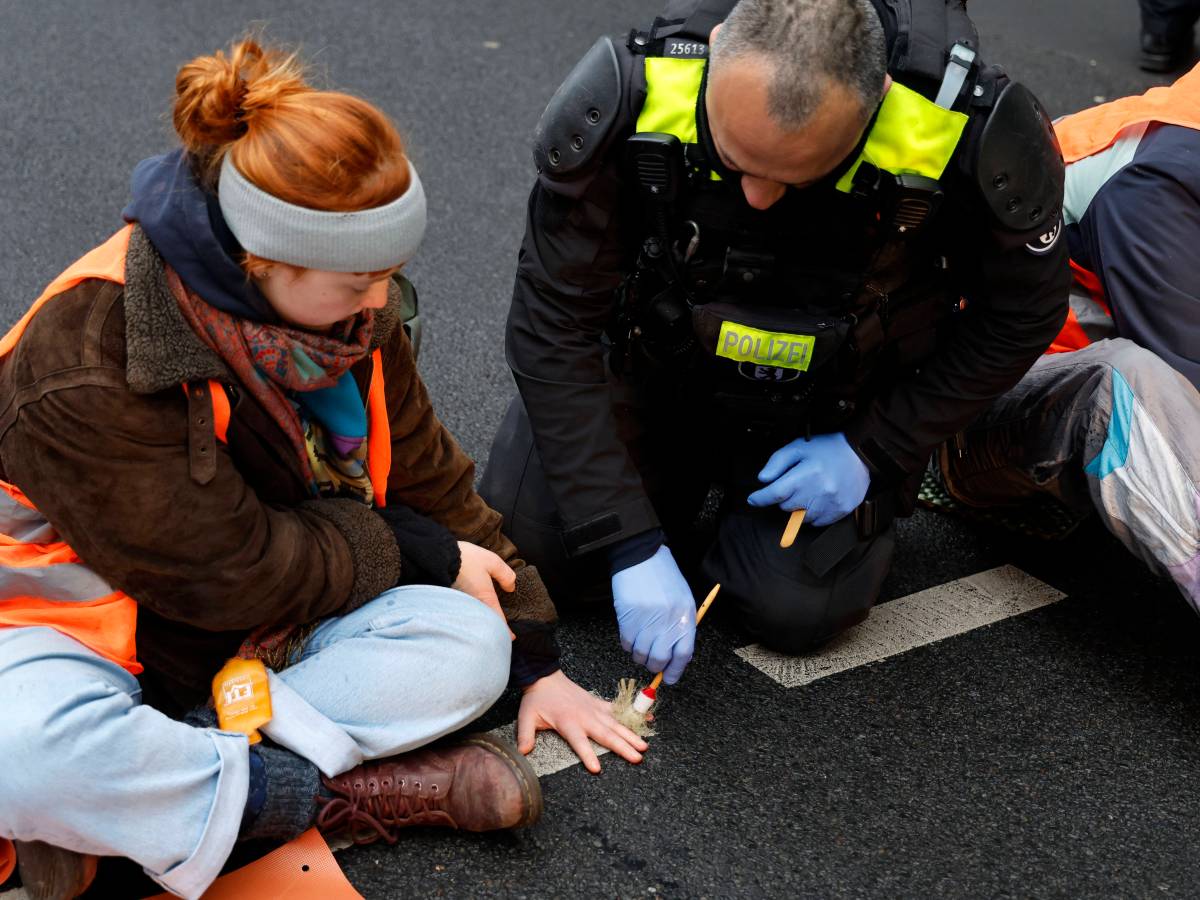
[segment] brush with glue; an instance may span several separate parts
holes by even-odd
[[[632,710],[640,716],[644,717],[652,708],[657,698],[657,690],[661,685],[664,673],[660,672],[654,678],[648,686],[637,693],[632,702]],[[696,626],[698,626],[719,592],[721,586],[718,582],[712,589],[704,602],[698,610],[696,616]]]
[[[648,736],[652,733],[648,729],[646,723],[647,716],[657,701],[657,689],[662,685],[663,673],[659,672],[647,687],[635,693],[637,683],[632,679],[621,679],[617,698],[613,701],[613,711],[616,719],[642,736]],[[786,549],[793,545],[805,516],[805,509],[800,509],[792,512],[780,542],[780,547]],[[717,584],[711,591],[697,612],[696,625],[698,626],[719,592],[721,585]]]

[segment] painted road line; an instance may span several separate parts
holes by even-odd
[[[542,731],[537,734],[534,750],[526,757],[538,778],[555,773],[581,762],[565,740],[552,731]],[[516,744],[515,723],[492,730],[491,734]],[[608,750],[592,741],[592,748],[598,756],[608,754]]]
[[[797,687],[856,667],[875,662],[1051,604],[1063,598],[1064,594],[1013,566],[1003,566],[888,602],[876,608],[866,621],[850,629],[811,656],[786,656],[754,644],[734,651],[743,659],[785,687]]]

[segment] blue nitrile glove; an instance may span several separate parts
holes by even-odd
[[[757,477],[768,485],[748,496],[749,505],[760,507],[776,505],[787,512],[802,508],[807,510],[806,521],[817,526],[830,525],[846,516],[861,504],[869,487],[870,477],[868,469],[846,440],[841,432],[792,441],[774,453]]]
[[[655,673],[663,671],[665,684],[671,685],[677,681],[690,661],[694,651],[696,604],[690,588],[667,546],[662,546],[649,559],[616,573],[612,578],[612,588],[622,647],[631,653],[633,660]]]

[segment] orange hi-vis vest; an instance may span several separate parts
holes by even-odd
[[[0,628],[48,626],[83,643],[99,655],[138,675],[143,669],[136,659],[137,601],[113,588],[76,555],[17,486],[0,480]],[[124,284],[126,255],[133,226],[128,225],[76,262],[50,283],[16,325],[0,341],[0,357],[6,356],[18,343],[26,327],[43,305],[86,280],[99,279]],[[368,469],[377,504],[385,506],[387,481],[391,462],[390,434],[380,350],[375,350],[368,399]],[[217,438],[225,443],[231,408],[223,384],[210,380],[214,425]]]
[[[1125,129],[1148,123],[1162,123],[1200,130],[1200,64],[1170,85],[1153,88],[1141,95],[1123,98],[1064,117],[1055,123],[1055,129],[1067,166],[1110,148]],[[1071,311],[1064,326],[1047,352],[1067,352],[1088,346],[1091,342],[1079,322],[1075,312]],[[1101,281],[1097,275],[1072,262],[1075,284],[1107,313],[1111,314],[1104,297]]]

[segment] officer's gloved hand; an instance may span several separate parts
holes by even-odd
[[[777,505],[787,512],[802,508],[807,509],[806,522],[819,526],[829,525],[845,517],[861,504],[869,487],[870,477],[868,469],[846,440],[842,432],[794,440],[774,453],[757,477],[768,485],[748,496],[749,505],[760,507]]]
[[[622,647],[631,653],[634,660],[651,671],[664,673],[664,684],[675,684],[694,653],[696,606],[692,592],[668,548],[662,545],[650,559],[613,574],[612,588]]]

